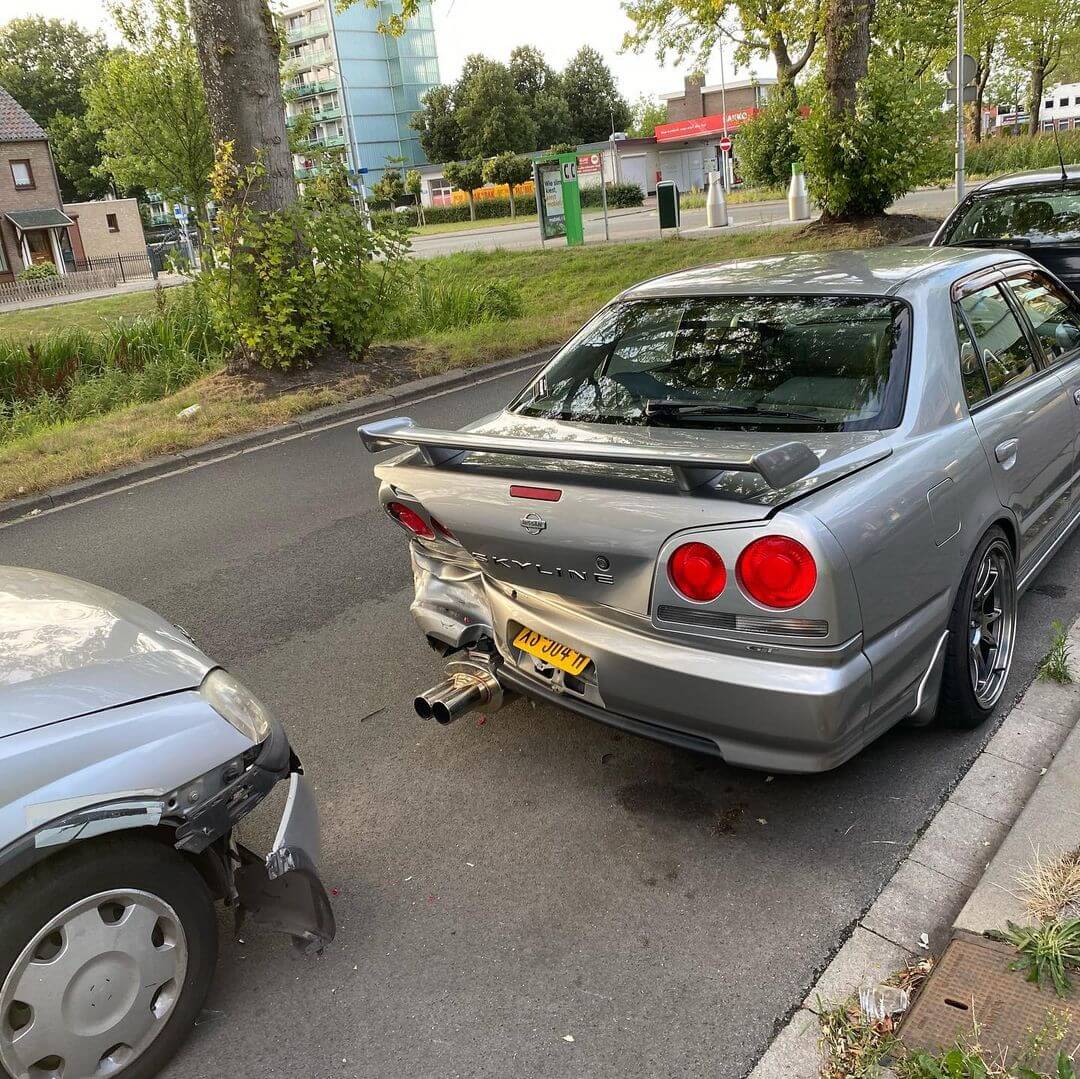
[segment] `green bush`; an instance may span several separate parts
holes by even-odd
[[[426,263],[415,267],[408,276],[383,326],[381,336],[391,339],[411,338],[430,333],[437,333],[483,323],[503,321],[519,317],[524,309],[520,291],[515,284],[446,267],[434,270]]]
[[[644,199],[644,195],[639,186],[633,183],[609,183],[607,187],[607,204],[609,208],[628,208],[642,206]],[[596,208],[602,206],[602,199],[600,187],[581,187],[581,203],[583,208]]]
[[[755,116],[740,127],[734,149],[738,172],[749,186],[756,187],[786,186],[791,178],[791,165],[801,157],[796,134],[799,116],[794,95],[776,95]]]
[[[28,434],[47,425],[99,415],[130,404],[159,399],[222,367],[228,347],[215,331],[205,305],[193,288],[173,290],[167,299],[161,294],[155,312],[132,319],[105,324],[101,330],[67,330],[28,342],[0,336],[0,442]]]
[[[20,271],[17,276],[20,281],[31,281],[52,279],[58,277],[58,272],[55,266],[51,262],[28,265]]]
[[[881,214],[897,199],[920,184],[940,177],[949,153],[949,116],[940,109],[940,85],[932,80],[915,81],[900,79],[883,65],[875,65],[859,85],[855,112],[852,117],[834,115],[825,99],[823,82],[820,76],[808,84],[810,115],[796,127],[811,196],[830,218],[848,219]]]
[[[1009,172],[1059,167],[1058,149],[1052,132],[1013,136],[1002,133],[984,139],[979,143],[969,143],[966,152],[966,168],[971,174],[991,176]],[[1080,130],[1071,130],[1058,133],[1062,152],[1066,164],[1080,163]]]

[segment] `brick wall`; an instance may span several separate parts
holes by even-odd
[[[2,216],[14,211],[51,208],[62,209],[60,197],[48,143],[43,140],[34,142],[0,143],[0,237],[7,267],[7,273],[0,273],[0,280],[8,280],[23,267],[20,249],[14,227]],[[35,187],[28,189],[16,189],[10,163],[16,160],[29,160]]]
[[[758,103],[759,89],[753,86],[747,86],[728,89],[724,95],[718,90],[702,94],[702,81],[688,76],[684,81],[684,92],[679,98],[668,99],[668,122],[675,122],[713,115],[720,115],[723,111],[722,102],[725,98],[728,113],[755,107]]]
[[[122,254],[145,253],[145,240],[142,221],[137,202],[134,198],[72,203],[64,207],[65,211],[77,224],[85,256],[92,259]],[[114,218],[117,231],[111,229],[110,217]]]

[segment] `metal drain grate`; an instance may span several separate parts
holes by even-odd
[[[1018,1052],[1031,1044],[1032,1037],[1049,1025],[1067,1031],[1061,1047],[1070,1052],[1080,1040],[1080,978],[1073,977],[1074,988],[1066,998],[1058,997],[1051,987],[1040,988],[1025,980],[1024,974],[1007,969],[1017,953],[1007,945],[978,938],[954,938],[919,993],[899,1030],[900,1037],[909,1050],[938,1052],[972,1040],[974,1024],[978,1023],[978,1040],[986,1059],[1000,1059],[1005,1053],[1013,1063]],[[1024,1063],[1038,1070],[1052,1069],[1059,1042],[1055,1037],[1044,1038],[1042,1056]]]

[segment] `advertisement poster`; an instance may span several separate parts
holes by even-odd
[[[542,224],[544,239],[551,239],[566,235],[565,213],[563,199],[562,177],[560,167],[557,163],[540,166],[543,218]]]

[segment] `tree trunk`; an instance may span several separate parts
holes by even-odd
[[[467,194],[471,222],[476,220],[475,205],[473,191],[469,190]]]
[[[1036,134],[1040,129],[1040,122],[1045,72],[1041,66],[1036,66],[1031,73],[1031,80],[1029,96],[1029,134]]]
[[[992,38],[984,44],[978,62],[975,81],[976,89],[975,108],[972,131],[974,143],[980,143],[982,138],[982,116],[986,90],[990,76],[996,40]]]
[[[516,220],[516,209],[514,195],[514,184],[510,183],[508,186],[509,190],[510,210],[510,215],[512,220]]]
[[[249,196],[254,208],[266,211],[281,210],[297,201],[297,192],[287,134],[280,78],[279,37],[266,0],[190,0],[191,18],[196,40],[214,143],[232,142],[236,161],[243,167],[259,160],[266,172]]]
[[[847,116],[854,115],[858,83],[867,75],[870,46],[870,25],[875,7],[875,0],[829,0],[826,12],[825,32],[826,53],[824,75],[827,103],[834,113]]]

